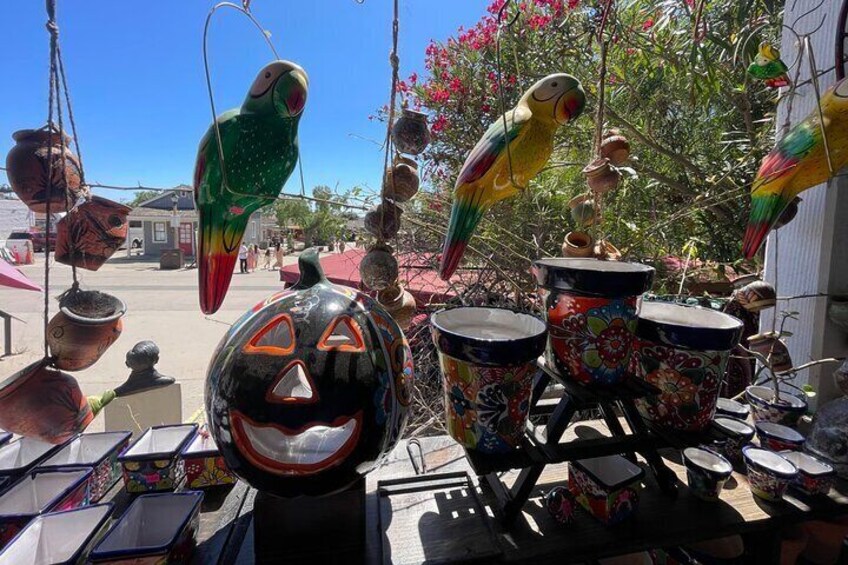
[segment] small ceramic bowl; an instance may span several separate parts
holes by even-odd
[[[634,513],[638,505],[641,482],[644,476],[644,470],[618,454],[596,458],[570,461],[568,467],[568,486],[570,491],[580,505],[599,520],[608,525],[619,523]]]
[[[798,451],[784,451],[780,454],[795,465],[798,469],[798,475],[795,481],[791,486],[809,495],[828,494],[836,476],[836,470],[830,465],[809,454]]]
[[[805,437],[795,430],[786,426],[769,422],[756,422],[757,435],[761,447],[777,452],[787,450],[798,451],[802,449],[805,441]]]
[[[807,412],[808,405],[805,399],[786,392],[781,391],[781,402],[777,403],[773,401],[774,394],[771,387],[756,385],[746,387],[745,394],[746,400],[751,408],[753,418],[755,422],[766,421],[791,426],[795,426],[800,418]]]
[[[717,399],[716,408],[716,414],[721,415],[728,416],[742,420],[746,420],[750,413],[750,408],[746,405],[731,399],[721,397]]]
[[[570,525],[574,522],[576,507],[577,504],[570,492],[565,486],[556,486],[547,493],[544,497],[546,508],[551,516],[559,523],[563,525]]]
[[[749,445],[743,448],[743,456],[746,463],[749,486],[754,495],[767,501],[773,502],[781,500],[788,486],[797,478],[798,472],[797,467],[791,462],[779,454],[768,450]]]
[[[34,467],[40,462],[62,447],[30,438],[23,437],[0,446],[0,477],[8,477],[12,480],[18,478]]]
[[[751,442],[755,435],[755,428],[743,420],[726,416],[716,416],[713,420],[712,428],[724,441],[720,452],[729,460],[734,463],[738,463],[742,461],[742,448]]]
[[[197,424],[181,424],[150,427],[130,445],[118,459],[123,469],[122,473],[126,490],[131,493],[135,493],[174,490],[182,481],[185,475],[184,463],[179,457],[180,451],[193,437],[197,429]]]
[[[237,480],[234,474],[230,471],[219,450],[213,437],[203,428],[194,437],[181,452],[180,456],[184,462],[187,487],[192,489],[203,488],[234,484]]]
[[[683,450],[683,458],[685,467],[687,471],[687,479],[688,485],[696,497],[706,501],[717,501],[724,484],[730,476],[733,469],[731,463],[724,457],[707,449],[692,447]]]

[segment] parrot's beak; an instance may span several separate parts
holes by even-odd
[[[239,248],[250,214],[232,215],[225,221],[220,220],[220,212],[216,214],[212,207],[201,206],[199,228],[199,282],[201,310],[207,315],[215,313],[223,303],[231,281],[238,256]]]
[[[568,123],[580,115],[585,105],[585,97],[583,91],[578,87],[566,91],[561,95],[557,101],[555,109],[555,120],[561,125]]]

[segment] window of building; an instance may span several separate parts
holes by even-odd
[[[167,242],[167,228],[165,222],[154,222],[153,227],[153,242]]]

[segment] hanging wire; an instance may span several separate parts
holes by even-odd
[[[46,7],[48,16],[47,29],[50,34],[50,58],[48,108],[48,140],[47,154],[48,166],[46,212],[45,224],[46,230],[46,240],[44,252],[45,261],[44,272],[43,340],[44,357],[49,358],[49,345],[47,340],[49,319],[49,302],[50,268],[49,264],[50,254],[51,202],[54,190],[54,165],[52,155],[53,150],[52,135],[53,128],[52,124],[53,118],[55,85],[56,81],[56,58],[59,30],[55,20],[56,0],[47,0]]]
[[[390,155],[393,147],[392,134],[399,76],[398,36],[399,32],[399,0],[393,0],[392,43],[392,49],[389,59],[392,71],[390,95],[387,120],[387,131],[384,146],[384,158],[383,175],[381,191],[380,222],[381,229],[377,238],[381,244],[383,240],[382,234],[385,223],[386,211],[388,207],[385,188],[388,180]],[[391,179],[393,194],[397,194],[395,185],[396,179],[393,173]],[[392,213],[395,217],[393,221],[397,221],[397,211],[393,206]]]
[[[498,95],[504,132],[508,167],[510,182],[515,189],[524,190],[525,188],[517,183],[514,176],[513,162],[509,136],[509,129],[508,125],[506,104],[503,85],[501,55],[501,34],[503,27],[503,17],[507,8],[510,4],[512,0],[506,0],[499,10],[497,17],[497,29],[495,37],[496,73],[496,78],[498,86]],[[506,23],[505,27],[510,28],[517,20],[520,14],[520,10],[516,10],[516,13],[510,21]]]

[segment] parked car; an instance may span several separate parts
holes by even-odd
[[[30,230],[29,234],[32,236],[32,241],[35,253],[43,252],[46,241],[45,232],[38,230]],[[51,252],[55,251],[56,243],[56,233],[52,231],[49,238],[50,250]]]

